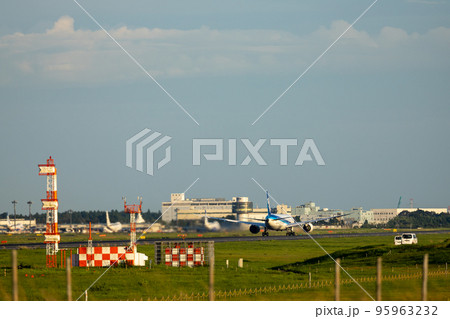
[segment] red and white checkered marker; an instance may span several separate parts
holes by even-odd
[[[87,247],[80,247],[78,250],[78,267],[107,267],[115,263],[117,264],[126,262],[127,264],[137,266],[144,266],[145,262],[148,258],[146,255],[139,253],[131,251],[127,251],[126,247],[94,247],[90,249]]]

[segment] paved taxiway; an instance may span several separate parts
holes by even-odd
[[[165,238],[163,237],[155,239],[141,239],[136,242],[140,245],[150,245],[160,241],[169,242],[209,241],[222,242],[253,241],[282,240],[306,240],[311,238],[307,234],[303,234],[295,236],[273,236],[274,232],[270,232],[272,236],[262,237],[261,235],[257,235],[226,237],[187,237],[183,239],[181,238]],[[363,237],[382,236],[395,236],[396,233],[390,232],[372,232],[370,233],[354,233],[340,234],[336,233],[322,234],[310,234],[314,239],[327,238]],[[0,245],[0,249],[32,249],[45,248],[45,243],[24,243],[22,244],[4,244]],[[124,240],[116,241],[97,241],[93,242],[93,246],[125,246],[129,244],[129,241]],[[77,242],[61,242],[59,246],[61,248],[76,248],[87,245],[87,241],[79,241]],[[418,231],[411,231],[418,235],[423,234],[439,234],[450,233],[450,230],[446,230]]]

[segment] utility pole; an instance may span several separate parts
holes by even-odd
[[[91,222],[89,222],[89,236],[87,250],[87,267],[94,266],[93,257],[94,252],[93,250],[91,232]],[[87,292],[86,290],[86,294],[87,296]],[[91,264],[92,262],[92,266]]]
[[[14,206],[14,230],[16,230],[16,204],[19,203],[15,200],[13,200],[12,203]]]
[[[31,209],[32,201],[28,201],[27,203],[29,206],[29,225],[31,231]]]

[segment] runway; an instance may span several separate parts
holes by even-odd
[[[205,242],[209,241],[220,242],[239,242],[262,241],[270,241],[275,240],[282,241],[287,240],[291,241],[296,240],[306,240],[311,239],[310,236],[316,239],[327,238],[369,237],[378,236],[390,236],[394,237],[396,233],[390,232],[373,232],[369,233],[327,234],[309,234],[311,235],[304,234],[293,236],[271,236],[263,237],[260,235],[236,236],[232,237],[187,237],[183,239],[181,238],[165,238],[165,237],[153,239],[141,239],[137,241],[137,245],[151,245],[157,242],[178,242],[201,241]],[[45,243],[24,243],[22,244],[4,244],[0,245],[0,249],[45,249]],[[125,246],[129,244],[129,241],[124,240],[116,241],[99,241],[93,242],[93,247],[102,246]],[[79,241],[75,242],[61,242],[59,245],[60,249],[69,248],[75,248],[87,245],[87,241]],[[417,231],[413,231],[419,236],[422,234],[441,234],[450,233],[450,230],[445,230]]]

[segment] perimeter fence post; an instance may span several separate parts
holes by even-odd
[[[340,258],[337,258],[335,261],[335,301],[339,301],[340,299]]]
[[[66,272],[67,290],[67,299],[68,301],[72,301],[72,284],[71,271],[71,267],[70,258],[69,256],[66,260]]]
[[[377,301],[381,301],[382,299],[382,257],[378,257],[377,260],[377,268],[376,287],[376,299]]]
[[[428,254],[425,254],[424,256],[423,265],[423,269],[422,280],[423,278],[422,285],[422,301],[427,301],[427,288],[428,270]]]
[[[14,301],[18,301],[18,279],[17,260],[17,250],[12,250],[12,255],[11,253],[12,259],[12,300]]]
[[[209,301],[214,301],[215,298],[214,293],[214,265],[215,261],[214,242],[209,240],[208,244],[209,264]]]

